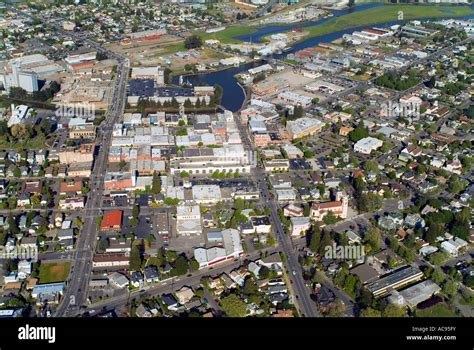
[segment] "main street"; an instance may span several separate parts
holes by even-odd
[[[92,269],[92,263],[93,253],[97,235],[97,218],[101,213],[99,209],[93,209],[84,219],[84,224],[77,243],[77,254],[72,264],[66,292],[56,312],[56,316],[70,316],[72,312],[83,305],[87,297],[87,289],[90,276]],[[128,60],[121,58],[117,58],[118,63],[117,76],[106,119],[101,126],[99,130],[97,143],[99,147],[98,153],[95,159],[92,175],[97,175],[91,177],[91,189],[87,198],[86,209],[99,207],[101,203],[104,189],[104,182],[102,177],[98,176],[106,172],[107,159],[111,142],[112,132],[112,126],[118,121],[124,110],[126,98],[126,85],[129,69],[129,64]],[[112,55],[107,49],[104,53]]]
[[[254,161],[253,174],[259,188],[265,204],[270,210],[270,219],[277,241],[279,249],[285,255],[284,263],[288,279],[291,285],[290,288],[295,298],[295,302],[299,307],[300,315],[304,317],[313,317],[320,316],[315,304],[311,299],[309,290],[304,281],[301,267],[297,259],[297,251],[295,246],[284,230],[279,216],[276,204],[271,195],[265,179],[265,174],[259,166],[255,153],[255,149],[250,140],[247,129],[240,123],[235,112],[234,118],[242,138],[242,141],[248,152],[254,153],[249,155],[249,159]]]

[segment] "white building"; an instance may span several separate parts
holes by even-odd
[[[467,246],[468,244],[467,242],[457,237],[456,238],[446,241],[442,242],[440,247],[450,255],[454,257],[458,256],[460,250]]]
[[[180,235],[184,235],[188,236],[193,235],[200,235],[202,232],[200,206],[177,206],[177,216],[176,214],[177,222],[177,233]]]
[[[196,185],[192,187],[192,194],[194,202],[200,204],[215,204],[222,200],[221,189],[218,185]]]
[[[30,93],[38,91],[38,77],[36,73],[32,71],[26,70],[21,70],[21,63],[18,61],[10,61],[10,67],[7,67],[5,73],[0,74],[0,86],[8,91],[12,88],[17,87],[21,88]]]
[[[223,243],[219,246],[208,248],[196,248],[194,251],[194,257],[198,262],[201,268],[211,266],[218,263],[237,258],[243,253],[243,248],[241,242],[240,236],[238,230],[232,229],[227,229],[222,232]]]
[[[378,148],[382,147],[383,143],[383,141],[373,137],[367,137],[362,139],[355,143],[354,147],[354,151],[357,152],[365,154],[369,154],[373,151],[378,149]]]
[[[308,96],[303,95],[290,91],[284,91],[279,94],[277,98],[287,103],[295,105],[299,105],[305,107],[309,106],[312,102],[312,98]]]
[[[311,227],[310,218],[308,217],[292,217],[290,218],[291,222],[291,235],[294,236],[300,236],[300,234],[305,232]]]
[[[305,137],[313,134],[320,131],[326,123],[314,118],[304,117],[296,120],[288,121],[287,124],[287,129],[291,135],[293,139]]]
[[[164,85],[164,71],[158,66],[154,67],[136,68],[132,68],[131,78],[134,79],[154,79],[158,85]]]
[[[10,127],[17,124],[21,123],[27,116],[28,115],[29,107],[25,105],[19,105],[15,107],[12,104],[12,114],[9,120],[8,121],[7,126]]]

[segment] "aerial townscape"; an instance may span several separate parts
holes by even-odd
[[[246,318],[474,317],[474,147],[474,6],[470,0],[379,0],[5,0],[0,3],[0,318]]]

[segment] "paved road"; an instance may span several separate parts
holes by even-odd
[[[256,161],[252,170],[252,176],[255,178],[261,193],[261,197],[265,204],[270,210],[270,218],[280,251],[286,256],[285,266],[291,285],[291,289],[295,298],[295,302],[299,307],[301,316],[306,317],[313,317],[320,316],[315,303],[311,300],[309,288],[305,285],[302,274],[302,270],[297,258],[297,253],[296,248],[284,230],[279,216],[276,203],[272,198],[267,184],[265,180],[265,174],[263,169],[259,168]],[[242,125],[234,112],[234,118],[239,130],[244,145],[248,152],[254,152],[247,158],[254,159],[255,149],[250,140],[247,128]]]
[[[138,290],[131,293],[125,293],[116,297],[113,297],[87,307],[82,310],[76,310],[75,316],[95,309],[95,312],[107,312],[124,306],[131,300],[141,297],[149,297],[173,292],[184,286],[191,286],[198,285],[202,277],[213,276],[218,276],[224,273],[229,272],[241,266],[243,262],[242,258],[229,262],[220,264],[217,266],[209,268],[205,268],[193,273],[189,276],[174,278],[171,280],[161,282],[145,290]],[[259,258],[261,252],[255,252],[257,253],[245,255],[245,259],[251,260],[255,260]],[[276,247],[265,249],[264,251],[270,254],[278,250]]]
[[[78,308],[84,304],[87,296],[88,283],[92,269],[92,262],[93,254],[97,233],[97,218],[102,212],[98,209],[93,209],[84,219],[84,224],[77,245],[77,255],[71,268],[70,277],[66,292],[61,304],[57,309],[56,316],[70,316],[74,309]],[[126,98],[126,85],[129,69],[129,62],[125,59],[119,58],[118,73],[108,111],[106,119],[102,124],[100,128],[97,143],[99,146],[99,152],[94,162],[93,175],[100,175],[106,172],[107,161],[112,135],[112,126],[118,121],[124,110]],[[104,189],[104,182],[102,176],[92,176],[90,190],[87,198],[86,209],[97,208],[101,205],[102,197]],[[113,56],[114,54],[107,52],[108,55]]]

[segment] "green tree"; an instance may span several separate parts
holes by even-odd
[[[332,317],[343,317],[345,313],[345,306],[342,302],[342,301],[338,299],[330,305],[327,314],[327,316]]]
[[[437,266],[433,271],[431,278],[436,284],[440,284],[446,279],[446,275],[443,272],[439,266]]]
[[[132,215],[134,218],[138,218],[140,213],[140,208],[138,204],[135,204],[133,207],[132,211]]]
[[[381,312],[375,309],[368,307],[370,308],[363,309],[360,314],[361,317],[381,317]]]
[[[364,193],[359,195],[357,203],[358,207],[361,212],[372,212],[377,210],[381,208],[383,202],[382,198],[378,195],[374,193]]]
[[[425,233],[424,239],[430,243],[430,244],[434,244],[435,243],[438,236],[441,236],[444,232],[443,226],[441,224],[437,223],[432,223],[429,227],[427,231]]]
[[[388,304],[384,309],[382,312],[382,317],[407,317],[407,312],[405,308],[402,308],[397,306],[393,304]]]
[[[359,140],[364,138],[368,136],[369,135],[368,131],[364,126],[363,120],[360,120],[359,124],[358,125],[354,130],[350,132],[348,136],[349,136],[350,141],[355,142],[359,141]]]
[[[443,252],[437,252],[433,254],[432,254],[429,259],[432,264],[436,266],[441,266],[447,259],[447,257],[445,253]]]
[[[371,227],[364,238],[365,243],[366,243],[371,247],[372,251],[376,251],[379,250],[382,242],[382,238],[381,233],[379,229],[375,227]]]
[[[453,299],[455,295],[456,295],[458,291],[458,287],[457,283],[451,280],[447,280],[443,286],[442,290],[443,292],[448,298]]]
[[[199,265],[198,261],[194,258],[192,258],[189,263],[189,265],[191,269],[191,270],[196,271],[199,269]]]
[[[19,167],[17,166],[15,166],[13,170],[13,173],[14,177],[19,178],[21,178],[21,171]]]
[[[319,254],[323,256],[326,251],[326,247],[332,246],[333,241],[330,232],[326,231],[324,231],[322,235],[322,236],[319,249]]]
[[[329,210],[327,214],[324,216],[323,221],[326,225],[332,225],[336,223],[337,222],[337,218],[331,210]]]
[[[185,275],[188,271],[189,266],[188,263],[187,259],[183,255],[179,255],[174,263],[173,270],[172,268],[171,275],[174,276],[178,276]]]
[[[234,294],[230,294],[230,295],[222,298],[221,301],[222,308],[226,314],[230,317],[242,317],[246,316],[247,312],[246,304],[236,295]]]
[[[312,231],[311,233],[307,233],[311,235],[311,237],[310,242],[308,247],[311,251],[315,253],[319,251],[321,240],[321,233],[318,227],[315,227]]]
[[[133,244],[132,247],[130,255],[130,259],[129,266],[131,271],[139,271],[141,267],[142,263],[142,242],[141,242],[137,244]]]
[[[202,46],[202,40],[200,36],[196,35],[191,35],[185,39],[184,45],[186,49],[193,49],[198,48]]]
[[[153,173],[152,186],[152,192],[155,194],[159,194],[161,191],[161,182],[158,174],[155,170]]]

